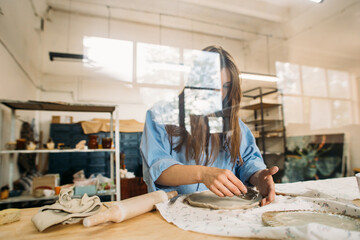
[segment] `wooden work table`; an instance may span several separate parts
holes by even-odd
[[[235,239],[240,239],[233,237],[225,237],[210,235],[182,230],[174,225],[169,223],[164,219],[162,217],[158,211],[152,211],[120,223],[108,223],[88,228],[85,227],[80,223],[69,225],[64,225],[60,224],[49,228],[42,232],[38,231],[31,221],[32,216],[36,214],[38,208],[21,209],[21,220],[16,222],[0,226],[0,239],[5,239],[9,240],[16,239],[33,239],[37,240],[44,239],[101,239],[105,240],[116,239],[145,239],[150,240],[169,239],[173,240],[182,239],[224,239],[228,240]]]

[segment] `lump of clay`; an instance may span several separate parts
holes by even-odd
[[[192,206],[205,208],[216,209],[223,209],[227,210],[238,209],[246,209],[254,207],[259,205],[259,203],[262,198],[259,193],[255,198],[251,199],[245,199],[237,196],[231,197],[220,197],[210,191],[202,191],[204,192],[199,192],[191,194],[185,198],[185,202],[186,202]]]
[[[1,211],[0,212],[0,225],[11,223],[20,220],[20,210],[18,209],[6,209]]]

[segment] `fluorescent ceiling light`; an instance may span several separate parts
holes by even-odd
[[[243,72],[238,76],[242,79],[250,80],[265,81],[272,82],[276,82],[280,79],[277,76],[273,75],[260,74],[254,73],[249,73]]]
[[[309,0],[316,3],[321,3],[325,0]]]
[[[81,62],[85,62],[88,60],[86,56],[82,54],[63,53],[61,53],[63,52],[49,52],[49,55],[50,61],[57,61],[55,60],[68,61]]]

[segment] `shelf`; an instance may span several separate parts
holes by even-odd
[[[63,111],[86,112],[107,112],[111,113],[115,110],[115,106],[96,105],[86,104],[71,104],[59,102],[51,102],[33,101],[29,101],[25,102],[21,101],[3,100],[0,100],[0,104],[1,103],[7,106],[12,109],[17,110],[30,110],[53,111]]]
[[[255,99],[250,101],[244,102],[242,104],[241,109],[250,110],[257,110],[261,109],[261,100],[259,99]],[[263,99],[262,101],[263,109],[268,108],[278,107],[281,106],[278,101],[277,99]]]
[[[115,152],[115,149],[89,149],[85,150],[73,149],[61,149],[63,150],[55,149],[51,150],[45,149],[39,149],[35,150],[2,150],[1,149],[0,154],[7,154],[22,153],[26,154],[37,153],[65,153],[82,152]]]
[[[279,120],[273,119],[271,120],[263,120],[264,125],[265,124],[275,124],[279,122],[282,122],[282,120]],[[262,120],[260,119],[257,120],[247,121],[243,123],[247,124],[262,124]]]
[[[9,189],[13,190],[13,176],[15,161],[15,153],[22,153],[26,154],[39,153],[73,153],[80,152],[84,153],[99,152],[111,152],[116,154],[110,154],[110,178],[116,182],[116,198],[121,200],[120,178],[119,174],[114,174],[114,170],[120,168],[120,156],[119,151],[120,147],[119,140],[119,126],[118,105],[105,105],[83,104],[77,104],[61,102],[28,101],[17,101],[0,99],[0,103],[8,107],[12,110],[11,112],[10,133],[11,133],[10,140],[15,142],[16,112],[17,110],[42,111],[51,111],[74,112],[87,112],[110,113],[110,138],[114,136],[112,125],[114,121],[113,117],[115,112],[115,136],[114,149],[89,149],[85,150],[71,149],[56,149],[50,150],[46,149],[26,150],[0,150],[0,154],[9,154],[9,172],[8,179]],[[7,201],[28,201],[27,199],[17,198],[18,200],[11,199]],[[0,119],[0,128],[3,127],[2,119]],[[114,161],[115,159],[115,168],[114,165]]]
[[[281,133],[285,132],[285,129],[280,129],[276,130],[264,131],[264,134],[273,133]]]
[[[251,98],[255,99],[256,98],[263,97],[267,95],[273,94],[274,93],[278,93],[278,90],[276,88],[268,87],[255,87],[257,88],[250,89],[246,91],[243,92],[243,97]]]
[[[243,97],[247,99],[240,105],[242,116],[247,116],[247,121],[242,121],[249,126],[253,133],[254,132],[256,143],[260,150],[262,157],[268,168],[277,165],[280,169],[285,163],[285,153],[286,135],[283,116],[282,97],[282,93],[275,88],[258,87],[243,92]],[[274,177],[275,182],[281,182],[281,175],[279,174]],[[252,117],[250,114],[252,110]]]
[[[111,189],[113,190],[105,190],[97,191],[97,194],[95,195],[99,196],[114,195],[115,195],[115,189]],[[77,197],[82,197],[80,196],[74,196]]]
[[[261,109],[261,104],[259,103],[255,104],[254,104],[241,107],[241,109],[250,110],[256,110]],[[282,104],[274,103],[267,103],[263,102],[263,106],[264,110],[266,108],[271,108],[280,106]]]
[[[26,194],[28,195],[23,195],[15,197],[11,197],[6,199],[0,200],[0,204],[14,203],[19,202],[35,201],[46,200],[57,200],[58,198],[57,194],[56,196],[42,197],[36,198],[31,195]]]
[[[6,204],[20,202],[32,201],[51,200],[56,200],[58,199],[58,195],[46,197],[40,197],[36,198],[29,194],[25,194],[15,197],[11,197],[7,199],[1,200],[0,199],[0,204]],[[113,190],[105,190],[99,191],[94,195],[100,196],[115,195],[115,189],[111,189]],[[83,196],[78,195],[74,195],[73,198],[80,198]],[[88,195],[91,196],[93,195]]]
[[[281,138],[282,140],[283,136],[268,136],[270,137],[265,136],[264,138],[266,139],[270,139],[275,138],[273,139],[280,138]],[[262,136],[258,136],[260,137],[254,137],[257,139],[262,139]]]
[[[285,154],[282,152],[265,152],[265,155],[275,155],[280,156]],[[260,151],[263,156],[264,154],[264,152],[262,151]]]

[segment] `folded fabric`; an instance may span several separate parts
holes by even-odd
[[[93,120],[89,121],[82,121],[81,124],[83,130],[85,134],[91,134],[101,132],[110,132],[110,121],[111,120],[107,119],[94,118]],[[120,132],[142,132],[144,127],[144,123],[138,122],[137,120],[131,119],[129,120],[119,120],[119,128]],[[115,124],[116,122],[114,120],[113,125],[113,130],[115,130]]]
[[[73,194],[73,188],[67,188],[61,190],[58,200],[54,204],[45,206],[40,209],[39,212],[32,217],[32,221],[36,228],[41,232],[49,227],[60,223],[65,224],[71,224],[76,223],[80,221],[84,218],[95,214],[100,211],[102,205],[98,196],[94,196],[90,197],[85,193],[81,199],[72,199],[71,197]]]

